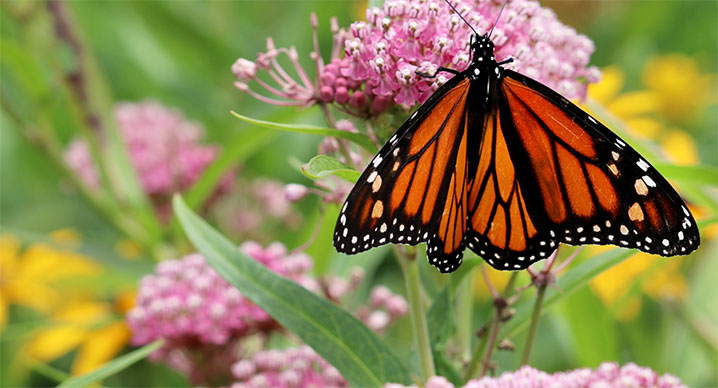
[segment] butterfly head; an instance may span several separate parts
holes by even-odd
[[[474,63],[479,62],[486,62],[495,60],[494,53],[494,44],[487,35],[480,36],[476,34],[471,45],[471,49],[473,56],[472,60]]]

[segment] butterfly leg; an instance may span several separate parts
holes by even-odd
[[[434,78],[441,72],[448,72],[457,76],[460,72],[456,70],[448,68],[443,67],[439,67],[435,72],[433,75],[430,75],[422,73],[418,70],[415,71],[416,74],[424,78]]]
[[[509,63],[511,63],[515,60],[513,58],[509,58],[507,59],[502,61],[496,64],[500,66],[501,65]]]

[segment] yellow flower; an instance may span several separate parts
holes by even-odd
[[[655,93],[648,91],[638,91],[621,93],[624,83],[624,75],[622,71],[613,65],[602,70],[602,78],[599,83],[589,85],[587,93],[589,98],[601,104],[612,114],[617,118],[622,120],[636,135],[653,139],[659,132],[661,128],[660,122],[656,120],[655,116],[659,109],[659,100]]]
[[[617,318],[624,320],[631,320],[640,312],[641,304],[641,296],[630,292],[634,286],[638,285],[645,295],[658,300],[684,300],[689,292],[686,280],[680,270],[681,260],[665,258],[640,252],[634,255],[597,276],[590,282],[590,286],[594,292],[606,305],[614,307]],[[612,248],[608,247],[590,247],[591,252],[597,253]]]
[[[660,137],[660,143],[667,157],[673,164],[680,165],[694,165],[699,163],[697,147],[692,137],[687,133],[679,129],[673,129],[666,132]]]
[[[130,332],[123,319],[124,313],[131,309],[134,299],[134,291],[122,291],[117,294],[114,301],[96,300],[92,291],[86,289],[87,279],[95,278],[103,273],[103,268],[91,259],[71,251],[56,249],[46,244],[32,244],[23,250],[15,236],[0,236],[0,323],[6,324],[8,317],[7,312],[10,304],[19,305],[31,308],[47,316],[47,324],[30,334],[29,340],[22,346],[19,356],[29,356],[28,361],[50,362],[74,349],[78,349],[72,365],[72,374],[81,374],[93,370],[111,359],[126,345],[130,338]],[[79,235],[67,229],[50,234],[52,239],[61,241],[66,245],[77,246],[80,242]]]
[[[680,54],[673,54],[654,58],[649,61],[644,68],[642,76],[644,84],[657,99],[661,114],[673,123],[685,123],[694,118],[697,112],[708,104],[716,102],[715,76],[702,74],[696,62],[690,57]]]
[[[49,326],[36,331],[22,349],[23,354],[27,354],[35,360],[49,362],[56,359],[74,349],[78,349],[72,365],[71,374],[76,375],[89,372],[109,361],[124,348],[131,336],[130,330],[122,319],[122,315],[132,306],[126,303],[127,295],[135,295],[131,292],[119,294],[119,299],[125,299],[117,305],[127,310],[121,311],[115,311],[111,303],[103,301],[72,301],[51,316]]]
[[[19,241],[13,236],[0,236],[0,327],[5,325],[7,321],[7,311],[10,304],[22,305],[44,313],[49,313],[66,297],[55,286],[61,281],[80,276],[95,276],[101,273],[102,269],[98,264],[83,256],[73,252],[56,250],[45,244],[34,244],[21,252]]]

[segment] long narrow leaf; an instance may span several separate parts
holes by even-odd
[[[173,201],[175,212],[189,238],[210,264],[220,275],[289,330],[294,333],[341,372],[352,386],[379,386],[389,382],[409,383],[409,372],[386,344],[362,323],[345,311],[297,284],[271,271],[243,253],[230,241],[194,214],[180,197],[176,196]]]
[[[58,385],[58,388],[83,387],[89,386],[97,382],[115,374],[125,369],[148,356],[154,351],[160,348],[163,344],[163,340],[158,340],[115,359],[95,370],[86,374],[70,378]]]
[[[667,178],[680,182],[691,183],[713,186],[718,186],[718,167],[702,165],[692,166],[678,166],[667,163],[655,163],[653,166]]]
[[[310,125],[302,125],[277,123],[250,118],[239,114],[235,112],[231,112],[232,115],[244,121],[270,129],[294,132],[312,134],[322,136],[331,136],[348,140],[355,143],[373,153],[378,150],[368,136],[362,134],[329,128]]]

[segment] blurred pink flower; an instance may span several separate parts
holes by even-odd
[[[230,233],[239,240],[249,240],[266,241],[277,237],[276,232],[277,228],[287,229],[295,229],[301,225],[301,214],[294,209],[292,203],[306,194],[299,185],[289,187],[280,181],[264,178],[249,180],[240,176],[235,179],[235,189],[230,196],[225,196],[215,203],[209,213],[216,219],[222,230]]]
[[[120,134],[128,151],[131,162],[135,169],[143,189],[159,207],[175,192],[182,191],[190,186],[201,176],[205,169],[217,157],[218,147],[200,144],[203,130],[199,124],[187,121],[180,112],[166,108],[158,102],[148,101],[139,103],[122,103],[115,106],[115,118]],[[86,141],[81,139],[75,139],[67,147],[64,157],[68,166],[75,171],[81,180],[90,187],[100,187],[97,169]],[[229,173],[221,182],[217,193],[227,191],[232,180]]]
[[[659,375],[649,368],[638,366],[632,363],[627,364],[621,367],[615,362],[605,362],[595,369],[583,368],[570,371],[550,374],[525,365],[515,372],[506,372],[497,377],[485,377],[468,381],[462,388],[513,388],[517,387],[534,388],[550,387],[573,388],[686,388],[677,377],[669,374]],[[454,388],[453,384],[441,376],[434,376],[429,379],[423,387],[427,388]],[[386,384],[383,388],[404,388],[402,384]]]
[[[229,366],[237,360],[236,345],[241,338],[257,334],[266,335],[280,329],[279,325],[262,309],[247,299],[235,288],[230,285],[211,268],[201,254],[192,254],[177,260],[166,260],[157,265],[155,273],[142,278],[136,299],[136,306],[127,314],[127,322],[133,333],[132,344],[143,345],[161,338],[165,339],[165,345],[151,356],[156,360],[163,360],[175,368],[186,373],[194,383],[211,382],[212,373],[221,373],[222,369],[217,370],[219,365],[224,365],[224,373],[228,373]],[[289,253],[281,243],[274,243],[264,248],[255,242],[247,242],[239,246],[241,250],[274,272],[291,279],[316,293],[320,290],[318,284],[309,274],[313,266],[312,258],[302,253]],[[202,368],[210,368],[211,374]]]
[[[327,387],[347,387],[348,383],[335,368],[318,355],[309,346],[303,346],[296,348],[291,348],[280,350],[268,350],[257,353],[253,359],[247,359],[239,361],[232,366],[232,372],[237,381],[230,386],[230,388],[261,388],[270,387],[279,388],[312,387],[320,388]]]

